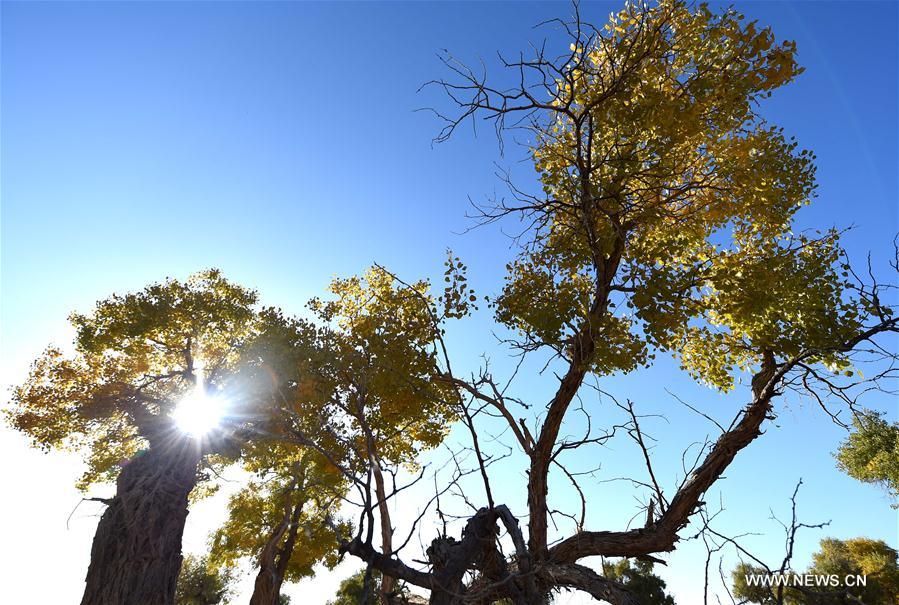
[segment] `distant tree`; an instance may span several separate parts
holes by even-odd
[[[616,562],[603,562],[603,575],[608,579],[621,583],[636,599],[640,605],[675,605],[674,599],[665,593],[666,582],[653,573],[653,563],[646,561],[632,561],[628,559],[623,559]]]
[[[226,603],[231,595],[231,586],[234,579],[229,569],[216,569],[209,566],[208,558],[189,555],[184,558],[180,572],[176,592],[175,601],[176,605],[218,605]]]
[[[343,580],[340,584],[334,599],[328,601],[326,605],[375,605],[383,600],[383,594],[380,588],[382,577],[381,573],[372,568],[367,591],[365,587],[367,570],[363,569]],[[413,594],[403,587],[398,590],[394,590],[390,595],[389,604],[394,605],[422,605],[428,602],[426,599]],[[502,603],[499,605],[512,605]]]
[[[451,258],[446,275],[447,285],[440,300],[431,297],[426,280],[406,285],[383,267],[374,266],[362,276],[334,280],[330,287],[332,298],[312,300],[309,306],[324,327],[320,334],[322,364],[309,370],[295,398],[285,397],[285,407],[294,411],[290,430],[300,442],[310,444],[341,469],[343,476],[352,478],[353,488],[365,504],[377,512],[378,521],[369,538],[378,536],[382,553],[394,553],[394,526],[388,501],[398,492],[395,469],[418,470],[417,459],[421,452],[442,443],[456,417],[458,397],[447,382],[432,380],[439,372],[437,347],[442,321],[463,315],[473,306],[473,294],[466,290],[461,264]],[[377,584],[381,604],[399,597],[397,578],[382,573]],[[358,527],[354,544],[362,546],[363,528]]]
[[[769,573],[767,569],[744,562],[740,562],[731,573],[733,584],[733,596],[745,603],[756,603],[764,605],[781,605],[786,602],[783,596],[779,597],[775,591],[768,587],[758,585],[759,583],[746,579],[752,577],[762,577]]]
[[[879,412],[867,410],[856,415],[853,421],[853,431],[841,445],[836,454],[839,468],[851,476],[863,482],[882,484],[894,499],[899,498],[899,422],[888,423]],[[898,501],[893,507],[899,507]]]
[[[381,576],[380,572],[372,570],[367,588],[365,584],[366,574],[366,570],[363,569],[341,581],[334,599],[328,601],[327,605],[359,605],[363,603],[374,605],[379,602],[378,592]]]
[[[764,576],[769,572],[761,567],[745,563],[738,565],[732,573],[734,596],[747,602],[765,605],[846,605],[860,603],[867,605],[894,605],[899,602],[899,559],[896,551],[882,541],[863,538],[843,540],[828,538],[820,541],[820,550],[813,555],[812,565],[801,575],[834,576],[838,585],[822,587],[792,586],[779,590],[753,584],[747,581],[747,576]],[[866,586],[855,586],[845,582],[846,577],[866,576]],[[784,575],[797,575],[796,571],[789,571]]]
[[[72,315],[70,319],[77,332],[74,355],[52,347],[35,361],[26,382],[14,390],[8,418],[13,427],[30,436],[35,447],[74,449],[85,454],[88,469],[79,486],[86,490],[92,484],[116,482],[116,496],[104,500],[107,506],[95,533],[82,605],[112,604],[172,605],[181,561],[181,540],[188,509],[188,498],[201,477],[200,466],[236,459],[243,444],[263,430],[271,418],[272,384],[265,366],[285,347],[259,343],[259,337],[284,320],[276,311],[258,309],[256,293],[227,281],[217,270],[201,272],[184,282],[171,280],[149,286],[139,292],[114,296],[99,302],[91,313]],[[208,423],[208,432],[195,432],[177,421],[187,409],[187,419]],[[226,411],[218,426],[207,418]],[[178,406],[183,401],[193,403],[187,408]]]
[[[314,566],[321,563],[330,568],[338,562],[339,533],[350,534],[349,525],[338,523],[333,515],[335,506],[345,490],[341,474],[313,450],[264,443],[252,445],[245,455],[245,468],[256,475],[243,490],[232,496],[229,502],[229,518],[213,537],[212,558],[219,567],[235,566],[241,558],[251,558],[257,570],[250,605],[278,605],[283,582],[295,582],[314,575]]]
[[[291,597],[287,595],[283,594],[280,594],[278,598],[278,605],[290,605],[291,601]]]
[[[829,538],[820,541],[820,550],[813,555],[812,563],[806,573],[828,575],[834,574],[841,578],[851,575],[867,575],[868,585],[864,587],[845,589],[845,592],[868,605],[891,605],[899,602],[899,557],[896,550],[888,546],[884,541],[865,538],[856,538],[844,540]],[[813,597],[804,594],[804,600],[799,601],[807,605],[814,605]],[[854,602],[847,598],[846,603]]]

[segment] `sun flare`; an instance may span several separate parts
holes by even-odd
[[[194,436],[203,436],[219,426],[224,413],[225,403],[224,399],[207,393],[205,388],[198,386],[189,392],[177,405],[172,416],[180,430]]]

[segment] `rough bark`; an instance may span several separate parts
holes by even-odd
[[[609,603],[613,605],[642,605],[638,599],[621,584],[604,578],[591,569],[577,564],[563,565],[550,565],[541,568],[540,572],[541,580],[548,585],[555,587],[569,587],[590,594],[595,600]]]
[[[86,585],[81,605],[173,605],[177,581],[182,561],[182,536],[188,511],[188,495],[198,481],[197,468],[202,454],[195,440],[178,436],[153,445],[127,463],[118,477],[116,496],[108,501],[108,506],[100,521],[92,544],[90,565],[86,577]]]
[[[465,592],[463,581],[466,571],[471,568],[478,568],[482,566],[485,551],[490,552],[492,546],[495,542],[498,530],[496,525],[497,515],[495,510],[483,508],[470,518],[465,527],[460,541],[444,536],[434,540],[427,553],[433,568],[430,605],[456,605],[461,603],[461,595]]]
[[[392,537],[393,532],[387,500],[385,481],[377,458],[374,454],[371,456],[373,473],[375,480],[376,494],[381,525],[382,551],[389,555],[393,552]],[[383,604],[390,605],[390,596],[396,588],[396,579],[389,575],[384,574],[382,578],[380,589],[380,596]],[[370,444],[370,451],[374,452],[374,445],[373,440]]]

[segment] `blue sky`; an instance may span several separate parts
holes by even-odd
[[[4,385],[14,383],[45,343],[65,337],[65,316],[111,293],[215,265],[234,280],[259,289],[265,301],[299,313],[308,297],[320,295],[332,276],[359,273],[375,260],[410,278],[439,275],[446,247],[451,247],[470,265],[474,286],[484,294],[494,290],[511,251],[499,229],[486,228],[462,235],[468,202],[500,190],[493,162],[531,178],[514,146],[501,159],[490,127],[466,128],[447,144],[431,145],[440,124],[420,106],[447,107],[437,91],[416,92],[424,81],[446,75],[435,55],[444,48],[472,64],[481,57],[496,70],[495,51],[515,52],[556,32],[533,25],[571,11],[566,3],[409,2],[405,3],[162,3],[2,2],[1,160],[2,282],[0,335]],[[800,226],[855,226],[844,243],[859,262],[870,249],[876,265],[886,266],[897,221],[897,4],[892,2],[742,2],[736,7],[773,28],[778,39],[796,39],[805,73],[767,102],[763,113],[818,154],[819,200],[800,215]],[[897,543],[896,515],[880,492],[839,475],[829,454],[841,436],[814,408],[793,401],[761,443],[738,459],[727,478],[727,529],[777,529],[767,522],[769,504],[782,510],[799,475],[806,480],[801,497],[811,520],[834,519],[827,535],[867,535]],[[74,459],[36,455],[4,427],[0,435],[2,452],[23,462],[14,470],[21,497],[4,503],[3,522],[13,517],[47,524],[47,537],[72,556],[72,570],[62,572],[54,602],[76,602],[94,520],[66,533],[61,527],[78,498],[68,485],[78,468]],[[654,427],[672,453],[709,429],[674,406],[664,386],[726,416],[742,402],[693,386],[667,363],[637,381],[613,380],[615,392],[665,409],[675,429]],[[689,548],[663,573],[686,604],[699,577],[686,575],[697,559]],[[483,348],[484,317],[455,333],[458,355],[473,366]],[[601,23],[617,3],[584,3],[582,11],[589,20]],[[630,470],[627,455],[611,450],[609,472]],[[759,547],[778,554],[780,536],[759,542]],[[805,558],[821,535],[810,535],[800,550]],[[895,400],[869,402],[895,414]],[[543,382],[522,383],[540,393]]]

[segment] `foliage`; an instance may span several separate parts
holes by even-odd
[[[764,349],[787,359],[806,347],[826,348],[858,327],[857,307],[843,298],[848,285],[839,272],[840,249],[835,231],[818,238],[792,234],[791,223],[797,210],[809,202],[815,190],[813,157],[754,111],[759,101],[800,74],[794,42],[777,43],[769,28],[761,29],[731,9],[716,14],[704,4],[693,9],[678,0],[663,0],[655,5],[627,4],[589,44],[572,46],[564,77],[559,76],[545,112],[534,118],[532,155],[546,198],[528,202],[525,213],[535,226],[519,257],[511,263],[503,292],[496,302],[497,320],[523,333],[529,341],[571,353],[572,340],[586,324],[593,330],[596,349],[589,363],[600,374],[633,370],[652,361],[654,350],[675,352],[690,374],[725,391],[733,386],[733,372],[759,362]],[[607,287],[621,295],[597,307],[596,293]],[[819,359],[841,366],[846,363],[830,352]]]
[[[856,479],[870,483],[884,484],[894,498],[899,497],[899,423],[890,423],[883,419],[880,413],[873,411],[865,411],[856,415],[853,421],[854,430],[841,445],[836,455],[840,469]]]
[[[231,429],[251,418],[260,418],[260,393],[247,380],[261,363],[258,355],[246,356],[265,326],[279,320],[277,313],[256,311],[256,293],[227,281],[217,270],[198,273],[184,282],[172,279],[151,285],[139,292],[112,296],[97,303],[92,313],[71,315],[70,320],[77,332],[73,356],[51,346],[34,363],[26,382],[13,391],[13,408],[7,413],[10,424],[30,437],[35,447],[75,449],[87,453],[88,470],[78,485],[85,490],[92,483],[114,480],[122,461],[128,460],[150,444],[172,438],[179,431],[170,417],[180,399],[200,382],[207,392],[227,394],[232,406]]]
[[[511,130],[526,146],[539,182],[533,190],[505,178],[510,193],[477,207],[481,224],[516,217],[515,254],[498,295],[490,299],[496,321],[509,330],[501,336],[519,359],[507,380],[494,378],[488,361],[468,379],[452,373],[440,331],[431,334],[425,283],[403,289],[417,303],[411,308],[398,304],[394,277],[378,268],[366,278],[335,282],[336,303],[315,308],[349,343],[337,358],[357,356],[338,407],[359,422],[360,432],[340,436],[358,452],[365,436],[369,463],[360,470],[366,486],[378,481],[379,462],[362,412],[368,384],[358,376],[379,376],[371,361],[385,368],[409,367],[416,387],[402,397],[438,401],[441,383],[459,388],[446,395],[471,433],[472,470],[483,481],[486,503],[458,495],[472,511],[458,539],[442,536],[428,548],[428,572],[399,561],[384,538],[380,554],[372,545],[375,505],[365,499],[356,538],[343,548],[385,573],[431,590],[434,602],[513,597],[535,604],[556,588],[576,588],[608,602],[631,602],[622,587],[577,562],[596,556],[636,558],[673,550],[714,484],[722,478],[737,454],[764,433],[764,424],[776,415],[774,402],[788,387],[852,399],[850,354],[883,333],[896,332],[897,323],[878,295],[890,287],[851,282],[838,231],[794,233],[795,216],[816,194],[814,156],[758,113],[763,100],[801,74],[794,42],[776,40],[771,30],[746,21],[736,10],[674,0],[626,3],[602,29],[581,20],[577,3],[573,21],[552,21],[572,42],[566,54],[550,43],[533,45],[530,57],[500,58],[509,78],[497,85],[484,64],[472,69],[449,55],[444,60],[452,75],[436,82],[459,109],[436,138],[446,140],[467,118],[493,120],[500,135]],[[750,372],[751,401],[724,424],[699,411],[722,430],[714,443],[704,443],[674,493],[665,494],[632,402],[619,406],[629,414],[626,424],[595,429],[593,416],[581,395],[585,380],[649,367],[657,354],[673,355],[692,378],[724,392],[735,387],[739,375]],[[587,496],[568,464],[578,448],[604,443],[623,427],[641,450],[650,482],[629,476],[638,488],[653,491],[643,526],[620,531],[586,530]],[[502,453],[502,435],[515,440],[526,458],[528,536],[519,531],[508,497],[491,489],[489,465]],[[379,318],[401,316],[416,341],[428,345],[413,352],[398,348],[407,364],[391,362],[389,354],[369,355],[371,335],[392,344],[394,331]],[[545,402],[531,400],[541,391],[529,383],[520,399],[512,383],[529,369],[523,358],[535,352],[553,391]],[[581,499],[580,517],[549,502],[557,466]],[[574,404],[586,417],[584,435],[573,438],[568,414]],[[512,556],[490,533],[504,527],[516,551]],[[576,533],[558,539],[557,533],[564,518],[572,520]],[[607,569],[635,582],[642,568]],[[505,423],[504,431],[487,430],[485,415]],[[438,495],[459,485],[456,476],[449,485],[434,485]],[[382,535],[393,529],[381,505]],[[397,401],[385,392],[382,410]]]
[[[349,527],[331,516],[334,504],[346,491],[346,479],[332,462],[311,448],[305,448],[292,441],[285,428],[287,418],[299,419],[307,433],[314,436],[319,443],[325,443],[338,461],[347,456],[330,436],[331,419],[322,414],[321,402],[306,400],[302,406],[297,402],[315,391],[320,369],[333,362],[331,352],[322,347],[322,331],[311,324],[268,310],[264,314],[267,319],[246,356],[267,360],[263,366],[246,365],[249,369],[257,368],[256,376],[246,377],[245,382],[267,384],[272,411],[265,425],[265,433],[244,446],[242,466],[252,477],[241,491],[229,498],[229,519],[213,535],[212,558],[217,566],[233,566],[246,557],[259,565],[264,551],[268,552],[269,562],[284,581],[294,582],[314,574],[313,566],[322,563],[331,568],[337,561],[338,534],[349,534]]]
[[[446,287],[439,299],[432,298],[427,280],[406,284],[382,267],[374,266],[364,276],[333,280],[330,289],[335,298],[327,301],[313,299],[309,306],[328,328],[322,332],[322,343],[330,363],[317,369],[319,375],[301,387],[297,404],[302,410],[319,405],[330,422],[332,436],[345,446],[345,451],[367,464],[371,454],[389,463],[412,465],[421,449],[437,446],[444,438],[455,416],[455,395],[448,385],[438,379],[442,373],[439,363],[438,343],[443,334],[442,321],[463,316],[473,307],[474,295],[465,283],[464,266],[454,257],[447,262]]]
[[[606,578],[623,584],[632,594],[641,605],[675,605],[674,599],[665,593],[666,582],[653,573],[653,563],[644,561],[632,561],[628,559],[622,559],[616,562],[603,562],[603,574]]]
[[[850,586],[838,586],[816,587],[812,590],[801,590],[794,588],[786,588],[783,593],[784,603],[791,605],[818,605],[828,603],[862,602],[868,605],[893,605],[899,598],[899,555],[883,541],[860,538],[842,540],[827,538],[820,541],[820,550],[813,554],[812,565],[803,573],[824,576],[835,576],[840,584],[848,576],[867,575],[867,585],[862,587]],[[770,588],[748,585],[745,575],[764,575],[766,570],[742,562],[732,573],[735,596],[748,602],[766,605],[776,603],[775,596]],[[846,601],[847,593],[853,597]]]
[[[548,349],[558,390],[527,419],[514,416],[508,404],[530,409],[484,371],[470,382],[452,374],[443,337],[446,323],[476,309],[462,261],[450,254],[440,297],[427,279],[407,284],[379,265],[360,276],[333,280],[328,298],[309,302],[316,325],[257,308],[255,293],[226,282],[215,270],[101,302],[92,315],[72,315],[79,336],[74,357],[52,349],[36,362],[28,381],[16,391],[10,421],[42,447],[81,447],[90,453],[90,470],[83,484],[114,478],[118,463],[173,429],[169,417],[176,402],[197,383],[201,359],[208,389],[236,394],[232,436],[251,435],[238,440],[251,481],[229,501],[230,518],[214,537],[212,562],[221,569],[276,547],[284,554],[286,580],[311,576],[315,563],[336,564],[335,539],[351,529],[329,516],[335,501],[352,485],[363,499],[356,540],[344,540],[343,550],[381,567],[365,590],[362,571],[343,582],[333,605],[377,601],[377,590],[389,593],[398,578],[453,598],[465,581],[493,583],[502,598],[520,590],[533,603],[562,585],[624,603],[618,581],[648,603],[674,605],[649,563],[629,559],[603,564],[604,578],[576,562],[591,556],[638,556],[671,550],[712,484],[721,477],[737,453],[760,435],[784,376],[799,363],[851,374],[847,353],[868,319],[895,331],[875,297],[864,297],[848,280],[838,233],[794,234],[793,218],[815,195],[814,156],[758,114],[759,102],[800,74],[794,42],[777,42],[770,30],[747,22],[734,10],[662,0],[653,4],[627,3],[596,36],[578,22],[568,57],[554,66],[543,57],[519,67],[523,92],[501,93],[471,73],[469,84],[446,86],[455,101],[471,90],[475,100],[461,103],[466,116],[485,111],[501,125],[509,113],[532,134],[529,150],[542,191],[532,196],[512,187],[517,204],[484,210],[486,222],[517,213],[527,224],[499,295],[491,300],[496,320],[516,334],[516,353]],[[626,430],[643,448],[659,511],[649,508],[645,526],[618,532],[588,532],[580,521],[575,536],[550,542],[547,535],[549,471],[555,463],[584,494],[560,458],[581,446],[603,443],[588,420],[585,438],[571,442],[561,429],[588,373],[604,376],[650,365],[659,353],[674,354],[691,377],[724,391],[734,387],[737,374],[763,365],[753,382],[753,397],[669,498],[658,487],[633,409]],[[389,486],[397,468],[415,469],[422,451],[441,444],[454,421],[464,416],[486,489],[489,477],[472,416],[482,412],[505,421],[528,457],[528,543],[508,509],[492,501],[477,510],[460,541],[445,539],[447,559],[426,572],[408,568],[393,549]],[[896,553],[882,543],[859,539],[825,541],[811,569],[865,570],[879,579],[869,598],[895,599]],[[840,464],[863,480],[892,481],[895,436],[869,417],[841,450]],[[471,549],[471,536],[489,536],[501,519],[517,550],[511,560],[491,538]],[[381,554],[372,547],[376,511],[381,527]],[[537,86],[526,86],[523,73],[536,70]],[[768,599],[738,584],[746,598]],[[542,85],[549,98],[531,96]],[[234,449],[211,450],[235,458]],[[489,435],[500,452],[500,435]]]
[[[334,599],[328,601],[327,605],[359,605],[364,602],[373,605],[379,602],[377,587],[380,582],[380,573],[376,570],[372,570],[366,598],[365,582],[366,570],[363,569],[341,581]]]
[[[382,602],[379,596],[379,588],[381,584],[382,575],[378,570],[372,569],[367,593],[365,587],[366,569],[363,569],[341,581],[334,599],[328,601],[326,605],[360,605],[364,603],[375,605]],[[403,585],[394,595],[394,602],[401,603],[423,603],[420,597],[412,593]],[[508,605],[504,599],[497,605]]]
[[[287,531],[281,531],[274,548],[286,551],[283,580],[293,582],[314,575],[314,566],[322,564],[331,569],[338,561],[337,546],[341,535],[349,534],[350,528],[332,517],[335,502],[345,491],[342,475],[334,472],[334,468],[313,450],[263,442],[252,445],[245,454],[244,467],[256,477],[229,500],[227,521],[213,536],[211,560],[219,568],[233,567],[244,557],[255,561],[283,522],[288,522]],[[296,527],[293,542],[286,548],[294,524]],[[299,512],[293,520],[292,515],[295,509]]]
[[[227,602],[232,595],[232,586],[234,579],[229,569],[212,569],[206,557],[202,558],[187,554],[182,564],[177,586],[175,600],[176,605],[218,605]]]

